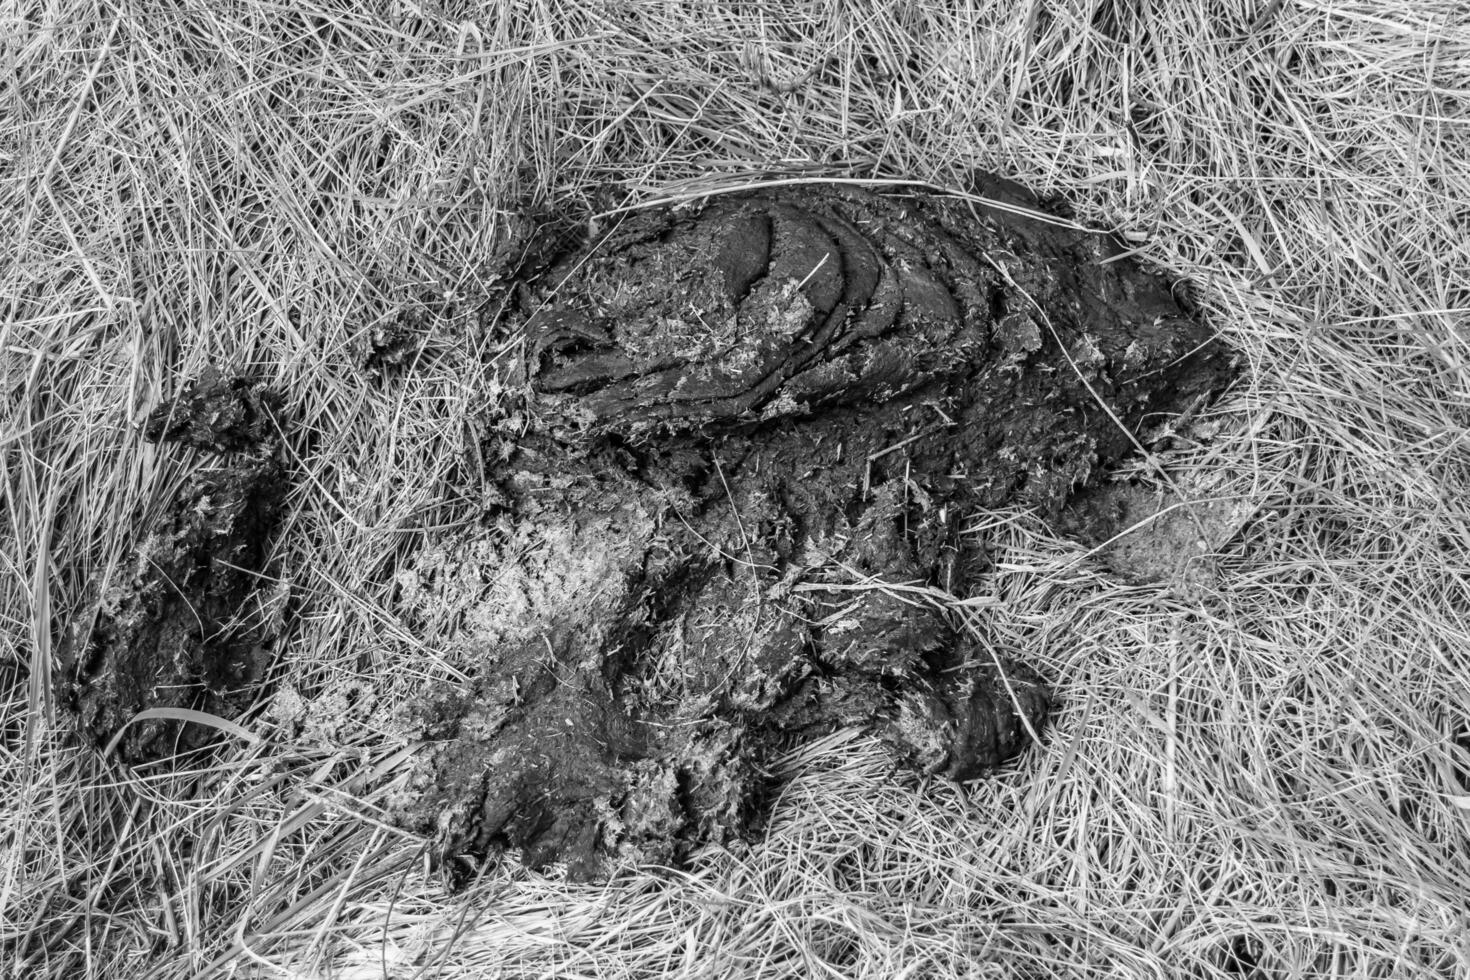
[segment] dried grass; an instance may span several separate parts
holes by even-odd
[[[1470,639],[1467,635],[1467,315],[1470,309],[1470,19],[1459,2],[1177,2],[724,4],[535,2],[452,6],[227,0],[115,5],[59,0],[8,7],[0,132],[4,499],[0,545],[0,963],[13,977],[860,976],[1452,977],[1470,973]],[[642,876],[596,889],[500,871],[452,898],[427,873],[425,847],[381,820],[408,757],[390,708],[416,688],[455,677],[450,637],[394,614],[397,563],[473,511],[452,493],[488,398],[484,320],[533,216],[586,219],[650,201],[775,179],[907,179],[960,188],[973,167],[1004,172],[1051,194],[1197,283],[1200,302],[1250,363],[1250,380],[1213,418],[1216,437],[1165,462],[1253,512],[1204,590],[1121,586],[1021,514],[978,522],[1002,561],[982,601],[957,610],[1058,680],[1063,707],[1045,743],[1010,773],[968,789],[896,783],[875,747],[846,735],[799,757],[770,838],[743,855],[715,855],[691,876]],[[210,361],[252,369],[280,385],[311,436],[262,617],[299,601],[274,705],[243,722],[262,739],[168,771],[127,771],[66,744],[49,695],[53,637],[94,585],[118,575],[139,533],[191,466],[140,442],[139,417]],[[407,314],[433,327],[410,372],[386,382],[356,366],[372,335]]]

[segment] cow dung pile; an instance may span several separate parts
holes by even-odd
[[[700,207],[643,211],[549,263],[523,283],[509,326],[522,354],[496,368],[511,397],[487,408],[481,519],[454,545],[489,569],[457,642],[472,681],[425,694],[405,714],[424,744],[393,818],[434,838],[452,880],[473,874],[485,858],[513,850],[531,867],[561,866],[571,878],[599,878],[621,863],[679,865],[707,845],[733,845],[759,828],[771,791],[771,763],[804,741],[850,725],[874,731],[910,770],[964,781],[995,769],[1042,732],[1052,697],[1046,679],[947,617],[942,597],[968,595],[990,559],[964,530],[980,509],[1022,505],[1053,519],[1072,496],[1126,456],[1158,420],[1200,406],[1230,380],[1230,357],[1156,275],[1119,256],[1104,238],[946,197],[807,187],[712,198]],[[276,454],[274,402],[256,386],[210,375],[154,420],[151,435],[217,455],[149,535],[132,576],[111,585],[65,643],[61,687],[88,734],[105,741],[138,711],[163,704],[237,714],[263,642],[239,614],[261,574],[285,479]],[[125,758],[152,758],[179,745],[177,723],[166,716],[120,741]]]
[[[617,861],[677,865],[703,845],[738,842],[760,825],[773,758],[839,726],[869,726],[914,770],[964,781],[1009,759],[1042,729],[1051,698],[1045,679],[957,628],[931,596],[966,592],[987,559],[962,533],[977,509],[1022,503],[1054,516],[1072,493],[1128,453],[1146,420],[1197,405],[1228,379],[1227,357],[1156,276],[1111,257],[1104,240],[942,199],[811,188],[716,199],[701,208],[645,212],[552,264],[522,296],[524,410],[517,430],[488,451],[491,509],[478,536],[498,569],[482,603],[473,687],[424,700],[418,714],[431,747],[421,758],[404,821],[438,837],[442,855],[464,874],[482,857],[514,848],[531,867],[561,866],[574,878],[600,877]]]

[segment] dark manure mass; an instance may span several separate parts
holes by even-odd
[[[1105,239],[945,198],[809,188],[712,199],[701,208],[639,212],[593,244],[555,260],[521,292],[524,353],[511,373],[528,393],[518,415],[501,419],[506,436],[484,447],[487,517],[475,532],[500,569],[483,607],[471,686],[421,700],[414,712],[426,740],[400,820],[433,835],[452,880],[471,875],[484,859],[514,849],[529,867],[563,866],[572,878],[598,878],[622,861],[677,866],[707,846],[732,846],[760,828],[772,761],[798,744],[843,726],[867,726],[913,771],[964,781],[995,769],[1042,731],[1051,698],[1046,679],[960,629],[929,596],[967,593],[987,558],[963,532],[978,510],[1021,504],[1054,518],[1071,494],[1127,455],[1149,425],[1202,404],[1230,380],[1231,359],[1156,276],[1121,258]]]
[[[218,735],[210,727],[182,723],[168,711],[133,722],[136,715],[148,709],[193,709],[232,719],[249,707],[268,660],[270,638],[250,623],[251,600],[259,590],[271,540],[282,513],[286,480],[276,449],[280,444],[280,398],[263,386],[210,369],[185,388],[177,402],[159,407],[145,422],[144,434],[151,442],[204,452],[208,462],[185,481],[142,536],[134,554],[108,581],[99,582],[81,614],[66,624],[61,636],[56,691],[59,703],[71,710],[77,732],[101,747],[120,734],[116,751],[127,762],[149,762],[204,745]]]

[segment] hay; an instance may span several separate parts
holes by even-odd
[[[1456,976],[1470,971],[1464,882],[1470,881],[1470,678],[1466,319],[1470,311],[1470,22],[1459,3],[1182,2],[714,4],[606,3],[270,5],[254,0],[116,6],[64,0],[10,8],[0,133],[5,476],[0,585],[0,959],[15,976],[1078,976]],[[447,897],[428,873],[423,845],[379,819],[408,755],[391,710],[410,690],[456,678],[453,595],[430,616],[397,615],[397,562],[475,512],[459,492],[489,384],[487,331],[533,218],[594,221],[616,209],[774,179],[907,179],[960,188],[973,167],[1003,172],[1069,202],[1079,220],[1110,229],[1196,284],[1199,303],[1251,363],[1251,380],[1163,465],[1179,486],[1205,486],[1250,514],[1205,587],[1123,586],[1020,514],[976,520],[1001,559],[990,588],[961,611],[1057,679],[1064,706],[1046,745],[1010,773],[967,790],[896,786],[870,744],[838,739],[799,758],[772,836],[747,855],[713,855],[695,874],[591,888],[495,870],[466,895]],[[123,769],[66,744],[50,696],[53,635],[80,610],[87,587],[121,574],[139,534],[194,464],[142,444],[141,418],[209,362],[251,369],[279,385],[311,433],[278,555],[281,578],[252,615],[295,618],[274,701],[245,722],[260,739],[168,771]],[[367,374],[363,354],[404,319],[423,326],[404,372]]]

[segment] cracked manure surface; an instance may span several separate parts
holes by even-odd
[[[855,191],[806,189],[715,199],[701,210],[644,212],[622,223],[601,242],[558,259],[522,295],[524,403],[485,452],[487,516],[460,544],[491,568],[462,630],[473,680],[467,688],[428,695],[412,711],[428,741],[398,819],[436,837],[452,879],[472,874],[477,859],[515,848],[529,866],[564,865],[572,878],[602,877],[619,860],[678,865],[704,845],[733,845],[760,827],[770,760],[804,739],[847,725],[870,726],[911,769],[962,780],[981,775],[1017,753],[1043,725],[1050,699],[1047,683],[1022,663],[998,663],[930,606],[875,583],[925,585],[963,596],[986,558],[961,532],[975,509],[1022,503],[1054,518],[1070,494],[1128,453],[1144,424],[1197,405],[1229,381],[1227,355],[1176,302],[1164,281],[1113,255],[1105,240],[932,197],[885,198]]]

